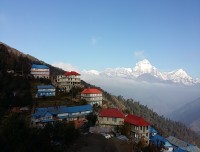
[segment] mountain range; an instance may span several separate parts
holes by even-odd
[[[170,72],[161,72],[146,59],[142,60],[143,61],[138,62],[134,68],[128,68],[120,67],[112,69],[113,68],[108,68],[103,71],[104,72],[99,72],[95,70],[85,71],[83,71],[84,74],[101,75],[101,76],[112,77],[110,78],[114,77],[137,80],[142,81],[152,82],[167,83],[171,83],[187,85],[191,85],[200,84],[200,79],[195,79],[188,75],[187,72],[182,69],[178,69]]]

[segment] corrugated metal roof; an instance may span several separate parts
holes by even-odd
[[[124,118],[125,116],[122,112],[115,108],[110,108],[112,109],[103,109],[99,112],[99,116],[102,117],[107,117],[120,118]]]
[[[67,72],[63,75],[67,76],[76,75],[74,76],[79,76],[80,74],[74,71],[68,72],[70,71]]]
[[[158,131],[156,130],[152,127],[150,127],[150,133],[156,133],[157,135]]]
[[[177,138],[172,136],[168,136],[170,137],[166,138],[170,143],[178,147],[185,147],[189,145],[190,144]]]
[[[42,117],[48,112],[54,115],[65,113],[72,113],[81,112],[88,111],[92,111],[92,106],[90,105],[83,105],[81,106],[75,106],[71,107],[63,106],[54,107],[40,108],[36,108],[36,110],[34,114],[33,113],[32,117]]]
[[[81,112],[86,111],[91,111],[92,109],[92,107],[89,103],[89,105],[75,106],[71,107],[67,107],[68,114],[69,113]]]
[[[99,90],[95,88],[86,88],[88,89],[84,89],[81,93],[82,94],[102,94],[102,91]]]
[[[184,150],[183,149],[178,148],[173,151],[175,152],[189,152]]]
[[[178,152],[182,150],[182,151],[185,150],[183,151],[196,152],[200,152],[200,150],[197,146],[190,144],[175,137],[171,136],[167,137],[169,138],[166,138],[169,142],[179,148],[177,150],[176,152]]]
[[[189,146],[188,146],[183,150],[186,150],[190,152],[200,152],[200,150],[197,146],[191,145]]]
[[[163,137],[159,135],[154,135],[156,136],[152,136],[151,135],[150,140],[154,142],[155,145],[158,145],[156,144],[160,145],[161,143],[162,142],[163,142],[165,147],[174,147],[167,141],[169,140],[167,140]],[[158,144],[157,142],[158,140]]]
[[[31,68],[42,69],[48,69],[50,68],[45,65],[34,64],[33,63]]]
[[[56,88],[52,85],[39,85],[38,84],[37,89],[54,89]]]
[[[134,115],[128,114],[124,120],[124,122],[125,122],[138,126],[148,126],[151,124],[149,123],[142,118]]]

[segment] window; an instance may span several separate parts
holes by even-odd
[[[142,130],[142,126],[140,126],[140,130]]]
[[[148,137],[148,133],[146,133],[147,138]]]
[[[112,118],[112,121],[116,123],[117,122],[117,118]]]
[[[148,130],[148,126],[146,126],[146,130]]]

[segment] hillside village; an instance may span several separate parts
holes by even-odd
[[[32,63],[29,68],[30,70],[27,76],[31,83],[31,94],[33,102],[32,106],[17,106],[17,104],[9,107],[11,113],[17,113],[25,116],[28,120],[32,128],[47,129],[51,124],[54,128],[58,123],[67,124],[73,124],[75,128],[80,131],[83,136],[92,136],[93,134],[102,136],[106,140],[110,141],[116,139],[122,141],[126,145],[131,145],[131,151],[153,151],[176,152],[199,152],[200,150],[195,144],[176,138],[176,136],[164,136],[155,123],[152,122],[139,115],[134,114],[131,110],[118,102],[117,104],[109,104],[107,94],[100,88],[90,85],[86,85],[81,80],[81,74],[75,71],[66,71],[61,74],[51,74],[53,73],[47,64]],[[23,77],[23,71],[17,73],[14,69],[7,69],[6,73],[15,77]],[[62,145],[62,140],[57,140],[61,138],[51,137],[51,144]],[[13,92],[13,97],[17,96],[21,92]]]
[[[84,86],[81,86],[81,81],[80,74],[74,71],[67,72],[63,75],[57,75],[55,81],[56,86],[50,85],[41,85],[37,86],[38,93],[37,91],[36,97],[56,96],[56,87],[61,91],[68,92],[75,87],[82,87],[83,89],[81,93],[80,100],[86,100],[88,104],[79,106],[70,106],[72,107],[64,106],[60,106],[40,108],[36,108],[33,113],[31,119],[32,125],[42,127],[48,123],[53,123],[56,121],[74,121],[77,128],[82,127],[87,121],[86,116],[91,113],[97,114],[97,119],[94,127],[89,127],[89,132],[94,133],[98,133],[102,134],[106,138],[110,138],[115,135],[119,132],[119,136],[124,138],[124,140],[131,141],[137,143],[143,141],[145,146],[148,146],[150,143],[162,148],[161,151],[172,151],[176,152],[183,151],[200,151],[200,149],[194,145],[190,144],[175,137],[171,136],[165,138],[158,134],[158,132],[151,126],[151,122],[147,122],[144,118],[131,114],[124,113],[117,107],[106,107],[103,103],[103,98],[102,91],[95,88],[83,88]],[[33,64],[31,70],[31,74],[36,78],[50,78],[49,72],[49,68],[44,65],[37,65]],[[125,129],[125,135],[121,135],[120,127]],[[94,107],[98,107],[98,110],[95,110]]]

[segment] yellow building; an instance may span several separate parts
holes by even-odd
[[[128,114],[125,118],[124,120],[124,124],[126,128],[128,131],[129,136],[133,138],[131,139],[133,139],[138,143],[141,139],[142,141],[142,139],[146,141],[146,144],[149,144],[149,139],[150,127],[150,123],[149,123],[142,118],[134,115]]]
[[[116,108],[113,108],[109,109],[103,109],[99,112],[98,119],[98,124],[103,127],[109,127],[114,130],[116,127],[123,126],[124,124],[124,119],[125,117],[123,113],[117,109]]]

